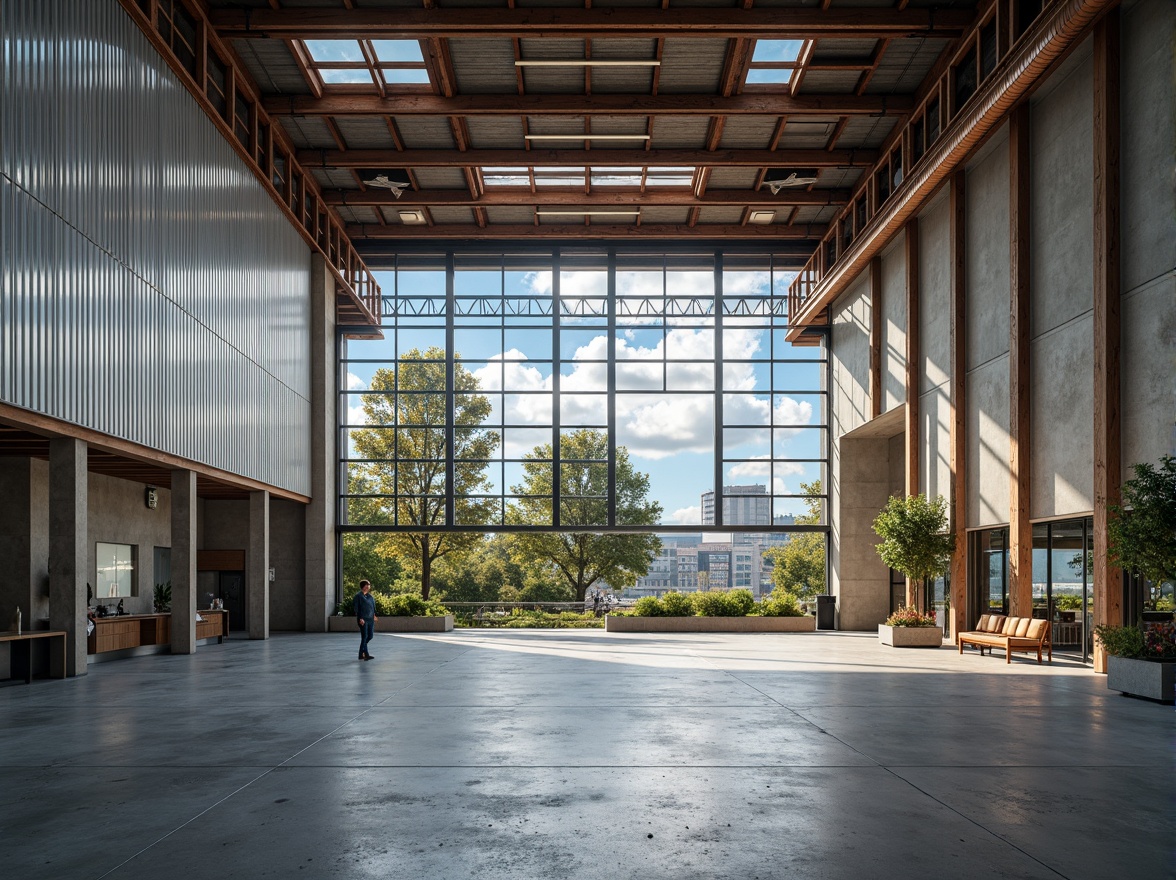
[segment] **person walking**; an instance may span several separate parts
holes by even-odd
[[[353,603],[361,638],[358,659],[363,660],[370,660],[374,658],[367,650],[369,643],[373,636],[374,622],[378,619],[375,613],[375,601],[371,593],[371,582],[363,579],[360,583],[360,591],[355,595]]]

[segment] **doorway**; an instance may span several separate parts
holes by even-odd
[[[230,632],[247,631],[245,592],[245,573],[241,571],[222,571],[218,573],[218,595],[229,614]]]

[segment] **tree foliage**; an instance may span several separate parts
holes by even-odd
[[[825,535],[819,532],[800,532],[791,534],[786,544],[765,551],[764,556],[773,562],[773,582],[774,592],[786,593],[803,598],[810,598],[826,591],[826,568],[825,564],[826,542]],[[816,525],[821,523],[821,480],[800,484],[805,496],[806,513],[796,517],[795,525]]]
[[[379,369],[374,374],[369,391],[361,396],[367,426],[350,432],[356,458],[369,460],[352,464],[348,493],[393,496],[351,499],[351,522],[441,527],[445,524],[446,488],[447,403],[446,352],[435,346],[421,353],[417,348],[403,354],[394,369]],[[496,502],[472,497],[489,489],[488,462],[500,443],[499,433],[482,427],[492,408],[489,399],[481,394],[477,377],[457,363],[454,369],[454,435],[453,440],[455,513],[458,524],[488,522]],[[482,534],[431,531],[386,533],[378,545],[381,554],[401,557],[404,566],[420,577],[422,597],[430,597],[432,563],[443,557],[468,551],[481,544]]]
[[[583,601],[589,588],[602,582],[618,588],[631,585],[648,572],[649,565],[660,549],[660,540],[652,534],[604,534],[588,531],[562,534],[530,532],[511,535],[512,557],[524,568],[549,565],[566,581],[577,601]],[[606,433],[586,428],[561,435],[560,488],[560,526],[598,527],[608,525],[608,441]],[[508,511],[508,523],[522,525],[551,525],[553,521],[553,448],[546,443],[525,456],[523,482],[510,490],[520,498]],[[616,523],[630,525],[656,525],[663,509],[659,503],[648,500],[649,476],[635,470],[625,447],[615,448],[615,485]]]
[[[928,578],[940,576],[948,570],[955,543],[955,535],[948,532],[947,502],[941,495],[932,499],[920,494],[911,496],[892,496],[873,522],[873,529],[883,542],[875,546],[883,563],[919,584]]]
[[[1152,583],[1153,593],[1166,581],[1176,581],[1176,457],[1164,455],[1158,468],[1149,463],[1133,465],[1135,477],[1124,482],[1121,488],[1122,504],[1111,506],[1108,530],[1109,555],[1112,563],[1132,572],[1137,572]]]

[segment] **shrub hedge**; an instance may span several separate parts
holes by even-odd
[[[671,591],[659,597],[643,597],[637,601],[630,615],[645,617],[673,617],[696,616],[722,617],[759,616],[804,616],[797,599],[793,594],[775,592],[757,604],[751,593],[743,589],[723,592],[698,592],[687,594]]]

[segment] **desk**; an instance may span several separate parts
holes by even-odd
[[[50,662],[50,677],[66,678],[66,645],[67,633],[63,631],[30,631],[21,633],[9,632],[0,633],[0,642],[23,643],[26,648],[23,669],[26,683],[32,683],[32,641],[39,639],[60,639],[60,665],[54,664],[51,655]],[[53,668],[57,665],[61,674],[53,676]],[[13,667],[17,658],[13,657]],[[52,653],[52,643],[49,649]]]

